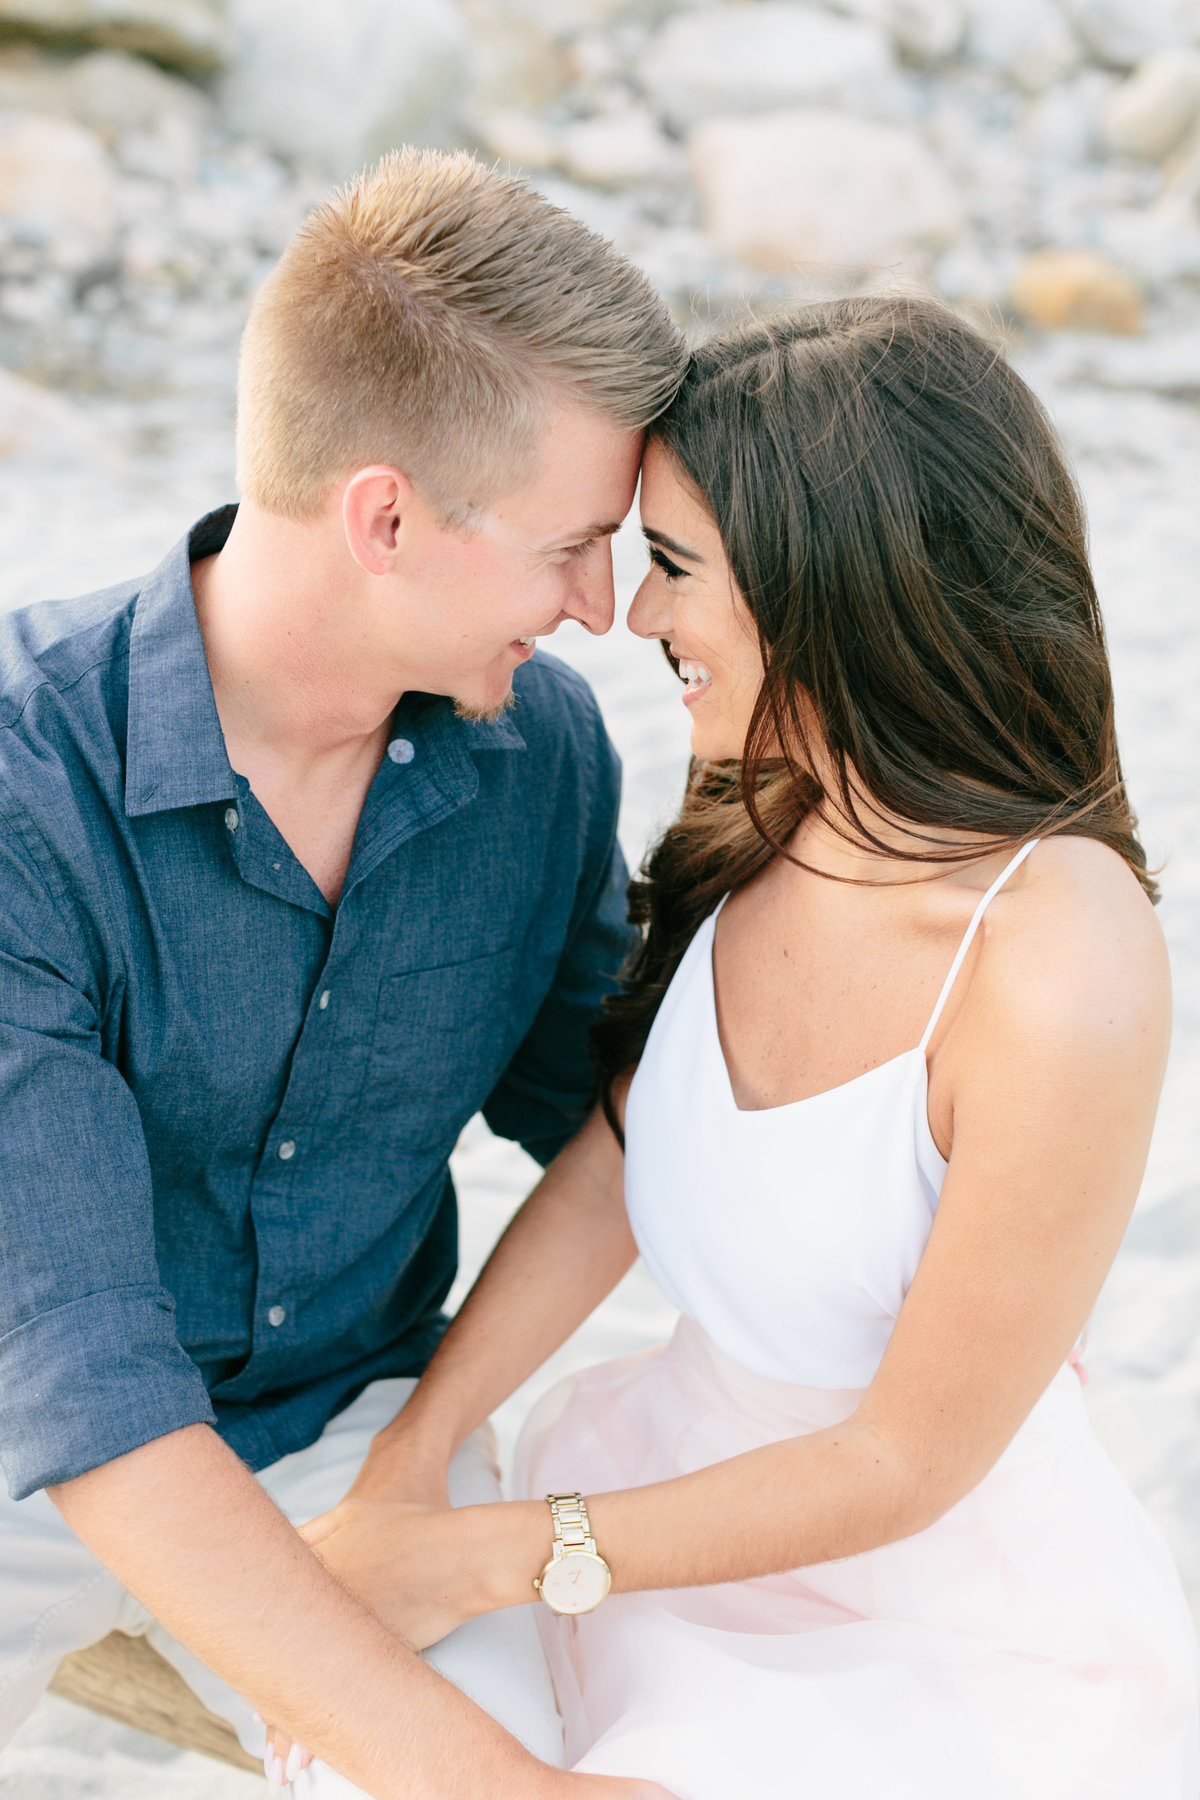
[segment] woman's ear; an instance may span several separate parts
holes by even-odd
[[[358,470],[347,483],[342,498],[342,516],[347,545],[354,560],[368,573],[382,576],[392,572],[398,554],[406,513],[412,505],[416,492],[409,478],[397,469],[376,465]]]

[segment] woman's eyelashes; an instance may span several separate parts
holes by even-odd
[[[648,549],[651,562],[661,570],[669,582],[686,575],[687,571],[680,567],[669,559],[663,551],[656,546],[650,545]]]

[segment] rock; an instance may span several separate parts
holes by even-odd
[[[1200,116],[1200,53],[1193,50],[1179,49],[1163,51],[1147,59],[1112,95],[1104,112],[1104,133],[1112,149],[1158,162],[1178,146]]]
[[[1086,67],[1031,100],[1020,127],[1019,140],[1037,159],[1046,182],[1060,180],[1063,174],[1102,158],[1108,146],[1101,121],[1117,80],[1110,72]]]
[[[1194,281],[1200,274],[1200,227],[1194,207],[1167,193],[1154,206],[1109,210],[1100,221],[1100,241],[1103,248],[1150,290],[1160,290],[1181,279]]]
[[[1087,49],[1101,61],[1118,68],[1130,68],[1164,49],[1193,46],[1200,35],[1200,21],[1192,0],[1063,0],[1064,10]]]
[[[607,27],[622,16],[644,10],[644,0],[491,0],[492,7],[502,10],[507,17],[525,24],[540,36],[550,39],[565,40],[585,30]]]
[[[963,227],[962,209],[943,170],[919,139],[905,130],[815,109],[773,113],[759,119],[710,120],[693,131],[688,145],[708,233],[723,252],[765,268],[783,268],[799,263],[828,263],[858,267],[908,261],[915,250],[947,245]]]
[[[74,123],[35,114],[0,114],[0,219],[8,236],[39,246],[51,262],[65,269],[84,269],[112,251],[116,228],[116,179],[109,160],[95,135]]]
[[[142,59],[121,51],[98,51],[69,59],[36,53],[26,47],[0,56],[0,108],[46,113],[82,124],[93,130],[125,170],[148,174],[160,181],[189,181],[195,176],[203,132],[212,114],[212,102],[199,88]]]
[[[966,25],[965,0],[827,0],[831,10],[881,26],[900,55],[907,60],[919,63],[934,62],[950,57],[961,45]]]
[[[652,43],[640,74],[659,113],[679,130],[707,117],[745,113],[808,104],[871,112],[889,108],[894,82],[894,67],[883,31],[877,24],[827,15],[787,0],[759,0],[758,5],[721,6],[672,19]]]
[[[232,0],[233,62],[220,91],[220,109],[230,128],[260,140],[279,153],[312,164],[339,179],[401,142],[433,143],[445,135],[464,87],[468,38],[466,23],[452,0],[357,0],[352,8],[342,0]]]
[[[1133,336],[1141,331],[1143,299],[1140,289],[1129,273],[1097,252],[1089,250],[1044,250],[1027,257],[1012,284],[1011,301],[1018,311],[1031,322],[1050,330],[1096,331]]]
[[[189,82],[168,74],[143,59],[117,51],[101,51],[80,57],[70,66],[67,84],[69,102],[77,120],[95,131],[111,146],[128,130],[158,134],[178,122],[197,132],[210,122],[214,107],[207,94]]]
[[[0,469],[10,476],[14,464],[20,465],[25,473],[41,470],[56,476],[88,472],[92,481],[99,471],[121,469],[127,459],[115,440],[70,401],[0,368]]]
[[[202,74],[221,65],[230,49],[225,0],[0,0],[0,31],[19,32],[47,42],[87,43],[139,52],[174,66]]]
[[[0,53],[0,110],[43,112],[72,119],[95,131],[110,149],[128,130],[158,132],[173,121],[184,121],[192,129],[199,130],[211,119],[212,103],[199,87],[127,52],[102,50],[68,58],[20,44]]]
[[[560,159],[559,135],[541,121],[516,108],[485,109],[477,115],[477,125],[484,144],[493,155],[516,168],[549,168],[558,166]]]
[[[1052,87],[1079,66],[1083,56],[1081,44],[1053,0],[968,0],[966,50],[971,59],[984,63],[1029,93],[1040,93]]]
[[[509,109],[535,111],[553,102],[571,78],[569,50],[529,20],[512,12],[505,0],[462,0],[462,9],[469,26],[468,66],[465,85],[474,111],[481,115],[489,111]]]
[[[604,187],[618,188],[633,183],[668,177],[682,170],[685,162],[677,146],[665,137],[650,114],[641,108],[631,108],[576,122],[562,133],[560,151],[561,164],[574,179]]]

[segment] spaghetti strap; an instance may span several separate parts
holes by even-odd
[[[991,901],[1034,848],[1041,839],[1033,838],[1021,847],[982,897],[973,914],[947,975],[918,1048],[924,1053],[927,1047],[978,927]]]

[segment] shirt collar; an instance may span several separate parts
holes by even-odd
[[[237,510],[232,504],[206,516],[176,545],[143,585],[136,601],[130,639],[129,688],[125,793],[126,814],[133,817],[238,797],[237,784],[228,758],[195,607],[191,578],[191,562],[219,551],[228,537]]]
[[[126,814],[133,817],[239,797],[237,781],[228,759],[195,608],[190,564],[219,551],[227,540],[238,508],[230,504],[202,518],[149,576],[138,595],[131,632],[125,794]],[[524,750],[525,740],[509,714],[488,721],[459,719],[448,701],[433,701],[444,741],[454,739],[465,751]]]

